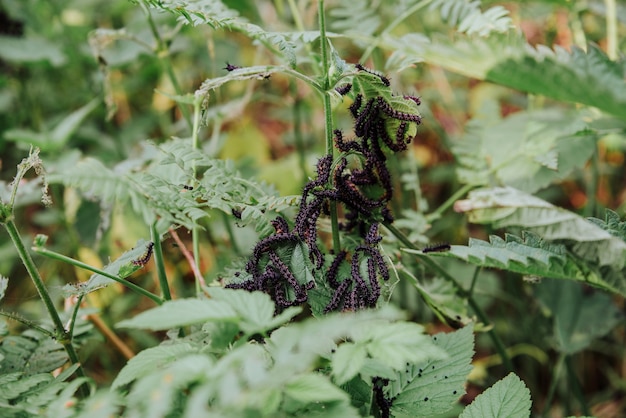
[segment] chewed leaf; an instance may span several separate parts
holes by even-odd
[[[394,399],[391,409],[395,417],[430,417],[446,412],[465,392],[464,386],[468,375],[472,368],[471,364],[474,342],[473,330],[471,326],[467,326],[459,330],[449,334],[442,333],[432,336],[432,342],[448,355],[446,359],[429,361],[419,364],[409,364],[406,369],[397,374],[397,378],[388,385],[387,396]]]

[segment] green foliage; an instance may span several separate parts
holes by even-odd
[[[474,185],[486,185],[493,184],[510,186],[531,193],[546,187],[554,182],[561,181],[588,161],[595,149],[596,137],[584,121],[586,112],[568,112],[558,109],[533,112],[518,112],[506,118],[492,122],[481,120],[475,120],[469,125],[466,135],[454,144],[453,151],[459,162],[457,176],[461,181]]]
[[[481,418],[530,417],[531,400],[530,399],[530,392],[524,384],[515,374],[511,373],[481,394],[465,409],[459,418]]]
[[[624,347],[615,330],[625,319],[615,300],[626,296],[626,223],[623,219],[623,161],[626,148],[626,86],[624,76],[623,9],[559,1],[514,8],[475,0],[284,2],[259,1],[163,0],[65,2],[2,0],[0,46],[0,111],[2,170],[18,165],[16,179],[0,183],[0,221],[12,237],[9,246],[0,241],[0,416],[153,417],[425,417],[460,414],[462,418],[554,415],[553,403],[569,413],[591,414],[591,403],[601,402],[624,382],[606,367],[620,362]],[[312,228],[287,242],[263,241],[309,293],[303,306],[274,303],[268,294],[223,288],[225,284],[246,283],[253,274],[245,260],[252,252],[267,287],[293,302],[295,290],[276,281],[277,264],[253,243],[292,231],[300,196],[280,195],[273,185],[257,181],[270,171],[295,190],[300,189],[321,154],[332,154],[327,182],[308,183],[328,193],[318,215],[305,219],[319,235],[310,240]],[[348,109],[358,95],[383,98],[392,110],[373,107],[374,118],[355,118],[362,129],[391,139],[370,149],[349,148],[346,171],[335,171],[341,154],[332,148],[331,133],[340,128],[350,142]],[[337,283],[359,276],[364,283],[349,298],[382,284],[369,309],[326,314],[326,306],[339,295]],[[371,220],[359,193],[378,181],[401,191],[374,215],[380,234],[363,244]],[[521,352],[541,359],[556,350],[560,356],[548,388],[533,362],[510,360]],[[463,410],[459,400],[468,386],[497,381]],[[32,259],[16,226],[37,237],[33,251],[50,259]],[[329,284],[332,255],[345,250],[349,254],[337,271],[334,285]],[[327,198],[342,175],[350,176],[343,199]],[[404,155],[388,155],[394,140],[413,141]],[[560,365],[577,361],[581,369],[560,376]],[[423,248],[437,237],[458,245]],[[34,208],[42,184],[47,210]],[[53,323],[40,320],[39,295]],[[223,157],[237,147],[243,157],[231,162]],[[92,321],[107,339],[93,342]],[[153,272],[164,298],[151,292]],[[136,292],[120,291],[108,274]],[[319,267],[311,254],[316,245],[322,250]],[[459,330],[427,335],[447,324]],[[606,392],[586,383],[608,381]],[[367,256],[350,265],[358,247]],[[37,288],[29,288],[19,259]],[[77,269],[98,271],[87,280]],[[131,359],[122,367],[116,349]],[[38,146],[19,164],[25,148]],[[412,116],[406,120],[392,117],[394,111]],[[144,263],[154,248],[156,263]],[[273,223],[279,214],[289,226]],[[25,176],[34,167],[36,179]]]
[[[431,337],[432,343],[443,352],[447,353],[447,359],[436,359],[407,365],[405,370],[401,370],[390,384],[388,394],[393,399],[392,412],[399,417],[430,417],[448,411],[459,398],[465,393],[464,384],[471,369],[471,359],[473,355],[474,340],[471,325],[455,332],[446,334],[440,333]]]

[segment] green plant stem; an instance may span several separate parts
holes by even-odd
[[[451,196],[439,207],[435,211],[431,213],[426,216],[426,220],[429,222],[440,218],[443,213],[447,210],[460,198],[466,194],[471,190],[476,187],[476,185],[466,184],[460,189]]]
[[[45,306],[54,325],[56,332],[55,338],[64,348],[72,364],[80,364],[77,354],[72,344],[72,336],[65,328],[50,296],[30,254],[24,244],[12,218],[9,218],[3,223],[18,253],[20,258],[33,282],[41,299]],[[77,368],[76,374],[81,377],[85,376],[82,366]],[[81,394],[86,396],[86,392]]]
[[[333,128],[331,100],[327,90],[330,88],[329,71],[328,42],[327,41],[325,23],[325,15],[324,0],[318,0],[318,12],[320,35],[321,54],[323,77],[323,90],[322,95],[325,120],[325,133],[326,155],[335,155],[332,132]],[[337,205],[335,201],[330,201],[330,208],[331,226],[332,232],[333,248],[336,255],[341,251],[341,243],[339,233],[338,215],[337,210]]]
[[[591,416],[592,414],[585,398],[578,378],[575,372],[572,362],[572,356],[570,355],[565,358],[565,363],[568,375],[568,381],[571,388],[576,398],[580,404],[584,416]]]
[[[170,300],[172,299],[164,264],[162,248],[160,237],[156,227],[156,221],[152,223],[150,230],[151,234],[151,239],[154,244],[154,255],[155,263],[157,271],[157,275],[163,296],[163,300]]]
[[[606,16],[606,35],[607,41],[606,48],[608,57],[612,60],[617,60],[618,56],[618,41],[617,18],[617,8],[615,0],[605,0]]]
[[[69,326],[69,333],[72,337],[74,335],[74,331],[77,315],[84,297],[84,294],[82,294],[78,296],[74,305],[72,315]]]
[[[552,374],[552,379],[545,402],[543,411],[541,416],[546,418],[549,414],[549,411],[553,400],[560,377],[561,372],[566,358],[566,354],[561,353],[558,358],[557,362],[555,366],[553,376]]]
[[[431,270],[447,281],[453,284],[457,290],[457,294],[461,297],[467,299],[468,303],[482,323],[486,326],[490,326],[490,321],[486,314],[477,303],[472,295],[460,285],[454,277],[453,277],[433,260],[429,256],[411,253],[414,255]],[[492,340],[506,370],[510,372],[514,370],[512,362],[502,341],[493,329],[489,329],[488,334]],[[408,248],[412,250],[420,251],[403,233],[390,223],[385,222],[384,225],[398,240]]]
[[[473,293],[477,279],[481,270],[481,266],[477,266],[474,271],[473,278],[472,276],[472,281],[470,287],[467,292],[468,292],[469,295],[473,295]]]
[[[124,279],[100,269],[58,253],[41,247],[34,247],[33,250],[40,254],[75,266],[95,273],[111,279],[122,284],[135,292],[147,297],[159,305],[163,304],[163,299],[156,295],[127,280]]]
[[[157,57],[161,62],[165,71],[168,76],[177,95],[182,95],[182,90],[175,74],[170,57],[167,43],[163,39],[158,30],[150,12],[150,9],[146,6],[144,2],[140,3],[146,14],[150,29],[157,43],[155,51]],[[188,126],[192,127],[191,118],[189,112],[185,105],[181,105],[180,108],[184,118],[186,121]]]
[[[194,103],[194,113],[192,133],[192,145],[193,149],[200,149],[199,142],[200,119],[202,98],[196,96]],[[192,228],[192,241],[193,261],[197,271],[199,271],[200,265],[199,255],[200,229],[197,225]],[[196,295],[200,295],[202,291],[201,283],[196,278]],[[197,168],[195,162],[192,164],[193,176],[197,180]],[[224,223],[228,232],[229,226],[228,219],[224,219]],[[237,247],[233,237],[231,237],[234,248]]]
[[[433,0],[425,0],[414,4],[414,5],[398,15],[396,17],[380,34],[377,39],[382,37],[390,32],[404,20],[420,9],[428,5]],[[360,62],[364,62],[371,54],[378,44],[377,42],[371,42],[366,50],[361,57]]]

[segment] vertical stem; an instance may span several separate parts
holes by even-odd
[[[199,138],[201,103],[201,98],[196,97],[194,104],[193,126],[192,131],[192,147],[195,149],[199,149]],[[199,237],[200,229],[197,225],[192,228],[192,247],[194,263],[196,269],[199,270],[200,265],[199,254]],[[200,280],[196,280],[196,295],[200,295],[202,291]],[[193,177],[197,179],[197,168],[194,162],[193,165]]]
[[[615,60],[618,58],[618,44],[617,21],[617,8],[615,0],[605,0],[606,14],[606,27],[607,45],[606,43],[607,54],[610,59]]]
[[[575,372],[572,362],[572,356],[567,356],[565,360],[566,367],[568,375],[568,381],[576,399],[578,400],[581,406],[582,411],[585,416],[591,416],[592,414],[586,401],[578,378]]]
[[[43,302],[56,329],[57,341],[62,344],[72,364],[80,364],[77,354],[72,344],[72,335],[66,331],[59,315],[32,258],[25,246],[14,222],[11,217],[3,223],[32,281],[35,286],[40,297]],[[77,375],[81,377],[85,376],[81,365],[76,371]],[[87,394],[85,386],[81,385],[81,392],[84,396]],[[3,209],[7,209],[6,205]]]
[[[323,77],[323,81],[322,85],[323,89],[323,103],[325,119],[325,131],[326,155],[334,155],[333,135],[332,133],[333,127],[331,101],[328,92],[329,87],[330,89],[329,70],[328,43],[326,35],[325,23],[324,0],[318,0],[318,13],[320,34],[321,54]],[[340,240],[337,210],[337,206],[335,201],[331,199],[330,206],[330,210],[333,244],[333,248],[336,255],[341,249],[341,244]]]
[[[167,276],[165,270],[161,243],[160,236],[157,230],[155,220],[152,224],[150,228],[151,235],[151,239],[154,244],[154,253],[155,263],[157,271],[157,275],[161,289],[162,293],[163,299],[168,300],[172,299],[168,281],[167,280]]]
[[[590,170],[589,176],[587,178],[587,203],[584,209],[584,213],[586,217],[596,216],[597,204],[597,193],[599,178],[599,167],[600,163],[599,158],[598,141],[596,141],[594,151],[591,157],[589,170]]]
[[[549,414],[549,412],[559,380],[562,369],[565,361],[566,355],[561,353],[557,361],[553,374],[551,383],[548,392],[544,406],[543,411],[541,416],[546,418]]]

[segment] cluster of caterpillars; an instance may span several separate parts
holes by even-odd
[[[379,279],[389,280],[389,271],[379,248],[380,239],[379,226],[381,222],[392,222],[393,218],[388,207],[393,191],[391,176],[387,164],[386,152],[404,151],[411,140],[410,124],[419,124],[421,120],[419,114],[396,110],[383,96],[365,97],[358,92],[350,109],[354,122],[354,138],[347,139],[339,129],[334,132],[334,143],[341,155],[335,160],[332,155],[324,155],[317,163],[317,177],[307,183],[303,189],[301,202],[292,230],[284,218],[279,217],[273,221],[274,233],[258,242],[245,266],[249,279],[231,283],[227,287],[266,292],[273,298],[278,311],[307,302],[309,290],[315,286],[315,281],[300,283],[281,256],[288,249],[302,244],[306,247],[310,261],[316,270],[323,273],[325,283],[333,293],[323,311],[356,310],[375,306],[381,293]],[[342,208],[343,219],[340,225],[345,232],[353,232],[361,238],[361,243],[337,252],[324,272],[325,257],[319,245],[318,220],[322,215],[328,215],[331,201]],[[376,75],[385,86],[389,86],[389,79],[358,64],[356,69]],[[353,90],[350,83],[336,88],[343,96]],[[420,105],[419,97],[401,96],[408,103]],[[412,107],[404,106],[403,111]]]

